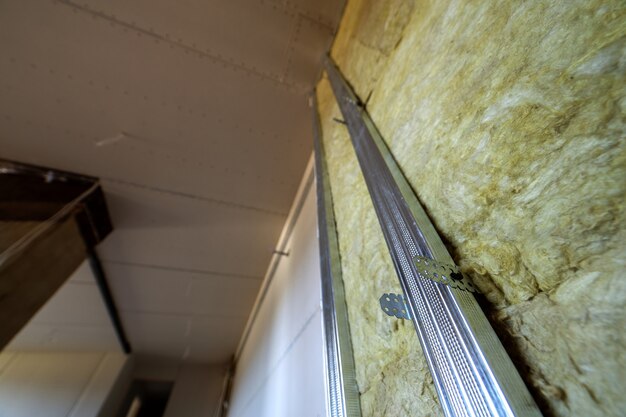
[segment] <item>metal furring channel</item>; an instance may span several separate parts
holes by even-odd
[[[317,194],[318,226],[320,257],[322,305],[324,340],[324,352],[327,398],[327,415],[331,417],[361,417],[359,393],[356,381],[356,376],[345,295],[341,270],[340,257],[328,172],[321,135],[319,116],[317,112],[317,103],[314,97],[313,116],[315,167]]]
[[[334,93],[344,118],[387,245],[408,305],[413,322],[431,373],[443,411],[448,416],[540,416],[541,414],[521,378],[478,304],[472,293],[421,276],[415,263],[418,256],[434,260],[442,264],[454,264],[452,259],[365,109],[347,83],[334,63],[328,58],[325,65]]]

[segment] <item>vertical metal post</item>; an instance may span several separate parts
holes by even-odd
[[[119,341],[124,353],[128,354],[132,353],[132,349],[130,343],[127,338],[117,309],[111,292],[107,282],[105,274],[99,259],[95,251],[92,247],[88,247],[87,251],[87,255],[90,267],[93,273],[104,302],[106,308]]]
[[[471,293],[426,278],[420,274],[415,262],[421,256],[445,264],[454,264],[449,254],[360,101],[350,88],[336,66],[329,58],[326,62],[326,68],[333,90],[349,131],[353,145],[401,285],[443,409],[447,416],[540,416],[539,411],[522,380],[474,297]]]
[[[328,172],[325,159],[316,99],[314,99],[313,111],[315,164],[318,212],[318,225],[321,271],[322,307],[324,328],[325,359],[327,382],[327,403],[328,415],[332,417],[361,417],[360,399],[356,380],[352,346],[349,328],[347,307],[345,301],[345,294],[342,277],[340,259]]]

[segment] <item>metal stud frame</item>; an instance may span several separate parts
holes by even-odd
[[[326,164],[317,111],[317,102],[314,107],[315,165],[318,211],[318,225],[322,286],[322,306],[324,325],[325,366],[326,364],[327,414],[331,417],[361,417],[361,411],[349,328],[347,308],[345,300],[339,252],[328,172]]]
[[[436,388],[441,406],[447,416],[537,416],[541,415],[521,378],[472,294],[467,291],[420,276],[414,260],[418,256],[434,260],[441,264],[454,264],[452,259],[366,111],[365,107],[352,91],[334,63],[329,58],[326,63],[326,70],[352,140],[353,145],[400,282],[414,324]]]

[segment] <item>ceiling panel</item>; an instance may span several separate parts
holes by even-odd
[[[233,356],[239,340],[242,334],[246,319],[236,318],[219,318],[195,316],[192,321],[192,331],[190,337],[190,347],[189,356],[186,360],[197,362],[209,362],[226,363],[230,361]]]
[[[115,230],[99,245],[98,252],[103,260],[155,266],[160,266],[259,277],[263,275],[269,261],[285,217],[267,212],[165,193],[105,181],[103,185]]]
[[[321,69],[317,64],[321,59],[319,51],[325,51],[330,47],[332,30],[322,25],[317,21],[305,18],[302,18],[298,20],[294,38],[292,40],[288,71],[289,76],[303,81],[315,80],[321,75]]]
[[[37,13],[50,16],[45,22],[33,21],[33,28],[23,28],[23,22],[35,14],[31,2],[23,1],[0,14],[0,39],[4,40],[0,69],[4,98],[0,103],[0,113],[5,119],[0,136],[13,158],[48,164],[102,177],[131,179],[135,182],[203,195],[214,195],[220,198],[286,211],[310,149],[310,128],[303,132],[302,125],[310,120],[306,96],[281,87],[275,83],[156,40],[89,16],[54,2],[37,3]],[[123,141],[107,142],[121,132],[128,133]],[[40,36],[27,36],[35,30]],[[63,153],[55,152],[59,147],[66,149]],[[129,161],[143,161],[140,166]]]
[[[170,357],[182,359],[186,349],[191,329],[191,316],[178,316],[163,314],[134,313],[124,312],[121,316],[123,324],[128,335],[134,352],[138,354],[148,354],[160,357]]]
[[[263,3],[273,4],[277,7],[283,7],[296,13],[323,26],[332,31],[336,28],[340,19],[344,2],[335,0],[318,0],[314,1],[308,0],[259,0]]]
[[[119,310],[134,312],[156,312],[186,314],[211,315],[218,317],[234,317],[247,318],[262,279],[238,276],[223,276],[215,273],[121,264],[106,262],[105,268]],[[233,303],[232,299],[241,299],[241,303]]]
[[[164,358],[175,357],[186,361],[223,363],[232,355],[245,324],[245,319],[239,318],[219,318],[184,315],[156,314],[122,312],[122,320],[130,336],[130,340],[134,351],[139,354],[144,354]]]
[[[91,0],[78,5],[78,2],[62,1],[67,5],[100,13],[111,19],[124,22],[178,43],[214,56],[228,63],[234,64],[261,73],[278,80],[282,78],[284,58],[293,24],[293,14],[290,10],[260,1],[241,0],[217,1],[186,0],[174,2],[165,0],[147,0],[130,2],[122,0],[110,1]]]
[[[329,47],[344,2],[331,0],[80,0],[26,0],[0,3],[0,154],[6,158],[100,177],[115,229],[98,249],[133,349],[144,359],[225,362],[232,355],[268,264],[311,152],[311,112],[308,99],[319,73],[320,59]],[[73,276],[61,303],[45,310],[45,320],[38,320],[22,339],[57,350],[59,339],[73,340],[74,346],[109,346],[113,339],[94,311],[78,318],[74,310],[96,306],[92,277],[88,273]]]

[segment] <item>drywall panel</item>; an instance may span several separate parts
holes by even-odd
[[[245,318],[212,316],[206,316],[182,314],[177,315],[158,313],[140,313],[121,311],[122,321],[127,332],[135,353],[157,359],[173,358],[193,362],[214,363],[221,364],[226,362],[231,358],[245,324]]]
[[[135,378],[142,379],[160,381],[174,381],[180,368],[180,358],[176,357],[172,357],[165,359],[143,354],[144,355],[136,355],[134,363],[133,374]]]
[[[311,63],[319,62],[325,57],[327,49],[331,46],[333,30],[321,24],[317,21],[300,15],[296,22],[293,38],[290,45],[286,72],[289,77],[299,77],[302,82],[311,82],[319,79],[322,70]]]
[[[230,415],[254,417],[259,416],[289,416],[318,417],[327,416],[324,402],[326,393],[322,379],[324,364],[321,352],[322,329],[320,325],[322,318],[319,309],[308,320],[295,341],[278,361],[274,368],[270,370],[271,374],[244,405],[241,410],[238,403]]]
[[[122,322],[127,333],[133,350],[136,354],[141,355],[148,353],[152,356],[165,358],[166,357],[174,358],[179,360],[183,358],[185,351],[187,339],[191,330],[191,318],[187,316],[176,316],[157,313],[153,314],[122,312],[121,315]]]
[[[212,366],[206,365],[190,364],[181,367],[175,380],[174,386],[164,413],[164,417],[214,417],[216,411],[219,405],[219,401],[223,386],[225,371],[224,366]]]
[[[256,296],[261,280],[260,278],[197,271],[185,269],[165,268],[106,262],[105,267],[118,309],[126,311],[177,313],[212,315],[232,317],[247,317]],[[237,303],[232,302],[237,299]]]
[[[261,277],[269,261],[281,227],[284,222],[283,215],[208,201],[119,184],[114,184],[104,181],[104,187],[111,216],[115,229],[98,247],[98,252],[106,267],[108,260],[135,264],[193,270]]]
[[[301,128],[308,124],[307,91],[294,92],[262,77],[258,77],[234,66],[188,50],[59,2],[38,2],[24,1],[0,6],[0,40],[6,53],[0,59],[0,86],[2,90],[0,140],[3,156],[94,175],[257,206],[276,211],[286,211],[295,192],[310,146],[310,132]],[[126,133],[123,139],[115,139],[122,132]],[[22,35],[37,32],[37,36]]]
[[[66,4],[104,14],[110,19],[132,25],[189,47],[194,50],[209,54],[226,63],[242,66],[250,71],[255,71],[280,82],[282,73],[281,68],[294,22],[294,14],[288,12],[281,7],[273,7],[271,3],[259,1],[233,0],[217,2],[209,2],[193,0],[178,1],[175,5],[167,0],[153,1],[145,0],[131,3],[123,1],[111,1],[105,2],[93,0],[86,2],[64,2]]]
[[[8,363],[0,372],[0,415],[8,417],[65,417],[69,416],[94,417],[98,416],[101,408],[106,401],[111,390],[127,360],[124,354],[86,353],[32,353],[16,352],[11,354]],[[0,353],[0,357],[8,354]]]
[[[288,256],[281,257],[258,312],[238,361],[229,410],[229,417],[260,416],[316,416],[325,414],[323,351],[322,346],[320,304],[320,279],[314,186],[304,196],[305,200],[287,244]]]
[[[188,361],[195,362],[214,364],[222,364],[231,362],[245,325],[245,318],[241,318],[221,317],[217,316],[193,316],[191,323],[191,333],[189,337],[189,344]]]
[[[301,17],[312,21],[320,25],[331,29],[337,27],[345,1],[335,0],[318,0],[314,1],[308,0],[291,0],[287,1],[281,0],[260,0],[297,13]]]

